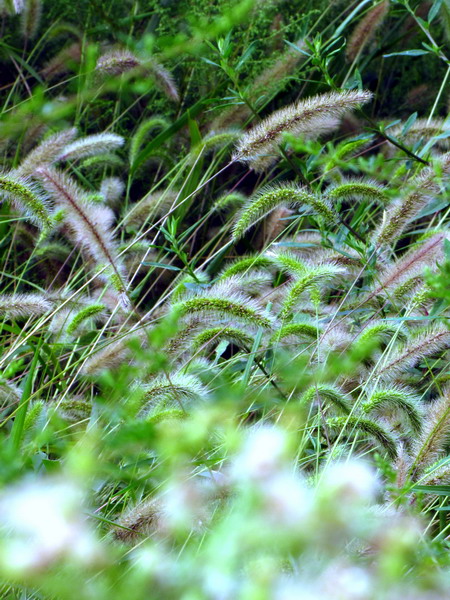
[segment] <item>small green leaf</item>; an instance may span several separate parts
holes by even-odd
[[[416,17],[415,17],[417,21],[425,30],[429,30],[429,23],[420,17],[416,15]]]
[[[417,485],[412,488],[412,491],[416,492],[420,492],[443,496],[450,496],[450,485]]]
[[[415,219],[416,220],[434,213],[439,211],[447,207],[450,203],[449,199],[443,201],[438,198],[436,198],[428,204],[417,216]]]
[[[403,127],[401,134],[404,135],[407,133],[415,122],[418,116],[418,112],[415,112],[408,118]]]
[[[235,68],[236,71],[239,71],[248,60],[253,52],[256,46],[256,42],[252,42],[244,52],[242,55]]]
[[[444,241],[444,252],[446,260],[450,260],[450,240],[446,239]]]
[[[180,268],[172,265],[151,261],[146,261],[142,263],[145,266],[152,266],[157,268],[161,268],[174,271],[180,271],[184,270]]]
[[[435,0],[428,13],[428,23],[431,24],[431,23],[434,19],[438,13],[440,9],[442,4],[442,0]]]
[[[384,127],[383,129],[384,131],[400,123],[401,121],[398,119],[390,123],[385,126]]]
[[[31,363],[30,369],[26,377],[19,406],[13,423],[10,440],[11,447],[14,451],[18,451],[21,444],[24,427],[29,401],[32,394],[33,383],[36,374],[39,355],[43,341],[41,340],[34,352],[34,356]]]
[[[383,55],[384,58],[395,56],[420,56],[424,55],[429,54],[429,50],[413,49],[411,50],[407,50],[405,51],[392,53]]]

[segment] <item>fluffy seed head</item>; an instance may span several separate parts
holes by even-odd
[[[341,412],[350,413],[351,407],[351,400],[342,390],[337,387],[324,384],[318,384],[311,387],[303,393],[300,402],[302,405],[309,406],[314,403],[320,403],[329,404],[336,408]]]
[[[47,203],[47,199],[37,187],[34,183],[25,178],[12,175],[0,176],[0,196],[10,201],[13,206],[28,217],[39,227],[44,230],[50,230],[53,226],[53,222],[48,209]]]
[[[151,535],[154,531],[158,529],[160,522],[162,509],[160,503],[155,499],[151,499],[143,502],[130,508],[116,521],[116,525],[113,530],[114,537],[124,543],[136,543],[144,537]]]
[[[110,133],[101,133],[94,135],[88,136],[79,139],[66,146],[63,151],[58,157],[58,160],[71,160],[103,154],[120,148],[124,143],[124,137]]]
[[[67,326],[67,333],[71,334],[75,333],[82,323],[88,319],[93,318],[101,318],[104,314],[105,309],[105,305],[99,303],[97,304],[91,304],[85,307],[78,312],[74,316]]]
[[[169,122],[163,117],[155,116],[146,120],[140,124],[136,132],[131,139],[129,151],[129,161],[130,165],[133,165],[141,147],[145,139],[152,130],[156,128],[164,128],[169,126]]]
[[[230,208],[234,208],[236,206],[241,206],[246,201],[246,197],[242,194],[238,192],[231,192],[223,194],[214,204],[213,209],[219,211],[226,210]]]
[[[130,50],[111,50],[100,56],[97,62],[96,70],[107,75],[116,76],[140,66],[141,66],[141,62]]]
[[[196,400],[202,400],[208,397],[209,393],[208,389],[204,386],[196,376],[190,374],[172,373],[170,375],[158,376],[148,383],[141,386],[144,393],[143,406],[139,414],[140,417],[150,416],[153,411],[157,406],[178,405],[184,406],[184,402],[190,402]]]
[[[26,0],[24,8],[21,15],[21,28],[22,34],[25,39],[32,39],[36,36],[40,23],[42,11],[42,0]]]
[[[204,330],[195,336],[192,343],[194,350],[202,348],[209,348],[212,344],[217,344],[224,339],[244,348],[251,348],[253,343],[253,339],[251,336],[241,329],[229,326],[217,327],[209,328]]]
[[[44,314],[52,309],[53,303],[43,295],[31,293],[25,294],[14,294],[10,295],[6,294],[0,295],[0,313],[12,318],[35,316],[39,316]]]
[[[274,186],[266,186],[262,188],[247,201],[236,216],[235,223],[233,230],[233,238],[238,239],[258,221],[279,207],[296,206],[311,206],[319,215],[332,222],[336,219],[336,215],[330,207],[327,200],[313,193],[306,188],[293,183],[287,183]]]
[[[418,335],[390,356],[388,362],[376,369],[376,376],[386,381],[394,378],[406,370],[414,366],[423,358],[450,347],[450,330],[441,326],[436,326],[426,330],[422,333]]]
[[[388,12],[389,8],[389,0],[385,0],[368,11],[366,15],[356,27],[351,36],[347,45],[346,56],[348,61],[352,61],[360,54],[363,49],[371,40],[375,34],[377,28],[380,26]]]
[[[343,272],[342,268],[335,265],[311,265],[306,272],[295,280],[287,289],[286,296],[282,306],[282,309],[279,315],[281,319],[286,319],[292,312],[303,293],[307,291],[315,291],[319,287]]]
[[[96,205],[87,201],[86,195],[72,178],[54,169],[40,168],[35,173],[40,177],[43,187],[54,199],[56,204],[63,208],[66,214],[64,221],[72,233],[74,242],[87,250],[100,268],[107,264],[110,272],[106,274],[112,284],[122,295],[126,289],[125,277],[122,264],[117,257],[117,251],[111,229],[111,225],[114,219],[114,214],[108,207]]]
[[[264,155],[273,153],[282,141],[283,133],[287,132],[310,139],[316,139],[322,133],[331,131],[338,126],[340,118],[349,111],[367,102],[373,97],[369,91],[346,91],[325,94],[306,99],[288,107],[276,111],[241,137],[234,155],[235,160],[246,161],[251,163]]]
[[[263,269],[273,267],[273,261],[268,255],[256,255],[254,256],[245,256],[234,261],[226,266],[226,268],[220,273],[219,280],[221,281],[233,276],[241,274],[245,274],[251,270],[258,269]]]
[[[425,266],[432,266],[442,257],[443,251],[443,242],[447,237],[447,233],[439,233],[430,237],[417,247],[412,249],[399,259],[391,266],[387,268],[381,276],[379,285],[365,296],[364,303],[379,295],[385,295],[389,296],[393,288],[397,288],[409,280],[423,277],[424,269]]]
[[[30,176],[35,172],[37,168],[51,164],[57,161],[64,149],[70,144],[77,134],[76,128],[71,128],[57,133],[46,138],[31,152],[26,157],[15,171],[19,176],[24,177]]]
[[[117,177],[108,177],[103,179],[100,188],[100,194],[103,196],[106,203],[111,205],[115,205],[121,198],[125,189],[125,185],[123,181]]]
[[[396,412],[400,411],[404,413],[409,422],[412,429],[416,434],[421,432],[423,420],[423,412],[417,396],[410,390],[404,388],[398,387],[382,388],[378,387],[362,405],[361,409],[364,414],[378,416],[386,416],[392,411]]]
[[[56,54],[53,58],[49,60],[44,68],[41,72],[43,78],[49,80],[50,80],[69,71],[71,67],[72,63],[79,64],[82,58],[82,46],[80,42],[76,41],[69,46],[64,48]]]
[[[273,335],[271,339],[271,344],[276,344],[281,340],[288,338],[291,338],[298,343],[298,338],[305,338],[309,342],[317,340],[320,333],[318,327],[309,323],[288,323],[277,330]]]
[[[191,296],[174,305],[174,309],[179,310],[181,315],[186,315],[190,313],[216,313],[222,316],[232,319],[239,319],[250,324],[266,328],[270,328],[273,324],[274,318],[262,310],[260,306],[253,300],[241,294],[230,291],[230,286],[225,282],[223,286],[215,285],[215,289],[208,290],[201,295]]]
[[[450,128],[450,123],[448,119],[436,118],[430,120],[423,118],[418,118],[405,133],[403,133],[404,123],[402,123],[389,129],[389,133],[392,137],[412,143],[415,143],[420,140],[427,141],[434,137],[448,132]],[[443,148],[448,148],[450,141],[449,137],[444,137],[436,141],[436,146]]]
[[[409,474],[414,481],[426,467],[436,461],[442,454],[446,445],[450,438],[450,389],[446,389],[441,397],[433,402],[428,408],[421,436],[415,441],[412,451],[413,461],[409,470]]]
[[[354,180],[345,180],[337,184],[330,187],[326,190],[326,194],[331,201],[335,201],[339,199],[348,200],[367,200],[375,202],[382,203],[385,201],[385,188],[375,181],[362,179],[356,179]]]
[[[337,429],[340,430],[344,427],[351,430],[352,429],[358,430],[374,438],[386,452],[391,459],[396,459],[398,452],[398,448],[397,441],[393,434],[381,422],[356,416],[348,415],[341,417],[336,417],[327,421],[328,425]]]
[[[164,215],[174,204],[179,194],[173,190],[164,190],[154,193],[150,193],[143,197],[140,201],[133,204],[123,216],[124,224],[138,228],[149,222],[154,218]]]
[[[372,238],[372,243],[377,246],[391,244],[399,238],[408,225],[418,214],[423,207],[439,193],[441,180],[446,180],[450,174],[450,153],[447,153],[438,159],[433,167],[428,167],[424,168],[420,175],[413,179],[411,183],[413,189],[404,197],[397,200],[387,207],[382,222],[375,232]],[[438,175],[439,171],[442,177]]]
[[[173,75],[160,63],[154,58],[145,62],[146,69],[153,77],[159,88],[165,93],[167,97],[176,102],[180,101],[178,90]]]

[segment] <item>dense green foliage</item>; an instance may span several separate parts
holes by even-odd
[[[449,0],[260,1],[79,1],[4,0],[0,5],[2,24],[1,52],[0,187],[0,581],[2,598],[81,599],[287,600],[291,598],[342,600],[438,599],[448,596],[450,484],[450,257],[449,210],[450,168],[448,103],[450,8]]]

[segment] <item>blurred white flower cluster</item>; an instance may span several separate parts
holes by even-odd
[[[46,569],[62,559],[66,559],[82,565],[86,565],[101,562],[103,552],[94,532],[90,527],[83,512],[83,492],[74,482],[60,478],[42,478],[38,480],[31,479],[15,485],[4,491],[0,497],[0,568],[12,577]]]
[[[171,486],[162,497],[170,520],[177,516],[177,532],[184,522],[184,531],[201,533],[201,546],[190,552],[185,547],[182,554],[175,559],[166,546],[145,546],[134,551],[133,559],[140,572],[145,572],[180,597],[187,590],[197,590],[195,597],[207,600],[227,600],[255,598],[267,600],[366,600],[416,598],[435,598],[434,594],[419,587],[416,591],[404,579],[404,565],[415,560],[415,552],[422,534],[422,528],[418,521],[383,503],[382,487],[374,469],[366,461],[354,459],[329,463],[308,481],[295,470],[291,449],[290,436],[283,429],[271,426],[259,426],[249,431],[238,453],[216,481],[225,499],[216,513],[210,510],[200,529],[194,516],[201,513],[202,502],[211,501],[211,482],[206,486],[192,477]]]
[[[0,499],[0,571],[6,577],[22,581],[31,581],[53,591],[55,583],[62,600],[78,599],[121,600],[133,589],[132,600],[193,598],[200,600],[329,600],[439,600],[445,586],[436,574],[412,581],[407,574],[421,571],[422,565],[417,549],[423,537],[423,528],[418,520],[386,503],[382,487],[373,467],[363,460],[352,459],[330,462],[306,478],[298,472],[291,435],[280,427],[259,426],[244,432],[240,449],[220,471],[206,471],[197,474],[177,468],[158,494],[128,508],[113,535],[100,542],[84,514],[84,491],[71,479],[54,478],[30,479],[5,490]],[[71,568],[73,580],[78,582],[79,572],[90,572],[94,577],[80,578],[80,588],[74,591],[71,582],[67,583],[62,594],[61,569],[64,573]],[[90,587],[94,580],[97,586],[94,593]]]

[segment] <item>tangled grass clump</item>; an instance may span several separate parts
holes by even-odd
[[[450,470],[450,331],[449,134],[445,103],[448,60],[445,54],[447,3],[434,2],[424,14],[408,2],[294,2],[292,7],[251,1],[218,2],[213,16],[203,0],[188,7],[126,1],[127,11],[101,0],[88,6],[85,23],[36,0],[3,3],[5,81],[1,88],[0,267],[0,438],[0,586],[3,597],[73,600],[136,598],[226,600],[233,598],[432,599],[445,597],[448,574]],[[426,83],[440,82],[428,107],[406,108],[393,102],[385,71],[394,53],[393,80],[403,63],[442,74]]]

